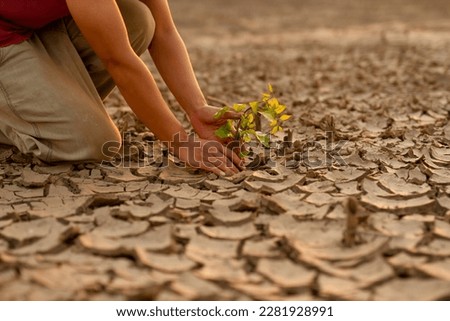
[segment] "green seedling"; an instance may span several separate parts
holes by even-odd
[[[237,141],[241,144],[249,143],[253,141],[267,148],[270,147],[271,135],[284,131],[283,126],[284,122],[291,118],[291,115],[286,114],[286,105],[281,104],[274,94],[273,88],[269,83],[268,91],[262,94],[261,100],[247,103],[237,104],[230,106],[225,106],[213,116],[218,120],[222,117],[229,111],[233,110],[241,114],[241,119],[229,120],[215,132],[217,137],[223,139],[230,139]],[[261,119],[265,119],[268,126],[264,126],[265,130],[263,130]],[[241,152],[242,157],[248,156],[248,152]]]

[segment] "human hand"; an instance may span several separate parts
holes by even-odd
[[[243,162],[236,153],[226,147],[221,143],[215,140],[207,140],[193,136],[190,136],[185,139],[176,138],[171,145],[171,148],[174,154],[182,161],[192,167],[207,170],[220,176],[237,174],[243,167]]]
[[[207,105],[194,111],[193,113],[189,115],[193,128],[200,138],[208,140],[212,140],[217,141],[223,144],[231,143],[229,142],[233,140],[231,138],[225,139],[220,138],[215,135],[215,131],[225,124],[227,120],[232,119],[238,119],[242,116],[240,114],[234,111],[230,111],[226,112],[223,116],[218,119],[213,116],[220,110],[220,108]]]

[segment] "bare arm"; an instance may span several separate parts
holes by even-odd
[[[232,153],[218,145],[214,145],[215,152],[206,154],[204,149],[197,147],[209,142],[204,141],[192,142],[179,144],[181,139],[187,141],[187,135],[182,126],[167,106],[151,74],[143,62],[134,52],[129,43],[126,28],[115,0],[67,0],[67,4],[74,19],[83,35],[104,64],[127,102],[142,122],[161,140],[169,143],[170,148],[184,161],[193,166],[202,168],[220,174],[221,172],[230,173],[238,171],[233,164],[238,162]]]
[[[193,118],[196,112],[207,104],[196,78],[184,43],[178,32],[171,15],[168,0],[140,0],[149,7],[154,17],[156,24],[156,29],[154,37],[149,50],[154,62],[165,82],[178,101],[190,118]]]
[[[185,133],[181,124],[170,111],[162,97],[151,74],[139,57],[135,54],[130,45],[124,23],[115,1],[111,0],[98,0],[94,1],[84,0],[67,0],[68,7],[75,21],[83,34],[96,53],[102,60],[124,97],[138,117],[163,141],[172,141],[174,133]],[[161,119],[166,120],[161,123]]]
[[[203,139],[214,140],[226,143],[226,141],[220,139],[215,135],[215,131],[226,122],[227,119],[233,119],[240,118],[240,115],[232,112],[227,112],[220,121],[213,117],[219,109],[208,105],[196,79],[189,56],[184,43],[178,32],[172,17],[168,2],[168,0],[139,0],[149,6],[156,23],[156,28],[154,37],[150,46],[149,50],[154,62],[165,82],[180,104],[187,114],[197,134]]]

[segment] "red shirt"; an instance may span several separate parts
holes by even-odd
[[[38,29],[53,21],[54,21],[70,14],[65,0],[0,0],[0,47],[4,47],[10,45],[19,43],[27,39],[32,35],[34,30]]]

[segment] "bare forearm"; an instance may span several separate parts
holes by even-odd
[[[176,30],[170,30],[164,32],[156,33],[155,37],[149,50],[154,62],[165,82],[177,100],[186,112],[191,116],[197,109],[206,105],[206,101],[197,81],[184,43]]]
[[[169,109],[157,87],[153,78],[146,66],[136,55],[130,45],[125,26],[119,9],[115,0],[65,0],[73,18],[83,35],[97,55],[102,61],[126,100],[141,121],[154,132],[160,140],[168,142],[172,151],[183,161],[192,166],[210,171],[220,175],[225,173],[230,174],[238,172],[239,157],[218,142],[212,142],[202,139],[188,138],[182,126]],[[154,56],[168,83],[185,108],[192,108],[202,101],[202,96],[194,77],[186,52],[181,49],[182,42],[170,40],[168,46],[160,45],[165,42],[160,39],[161,31],[173,28],[173,24],[167,0],[142,0],[150,9],[154,15],[159,31],[153,52]],[[173,61],[174,65],[169,69],[168,61]],[[170,71],[178,69],[178,77]],[[168,56],[164,59],[162,51],[167,51]],[[180,85],[174,85],[177,79],[180,81]]]
[[[184,133],[182,126],[169,109],[162,97],[149,70],[134,52],[130,45],[125,26],[117,4],[114,0],[98,0],[94,1],[84,0],[66,0],[69,9],[78,27],[97,55],[102,61],[126,100],[138,117],[162,141],[173,141],[175,133]],[[151,0],[153,2],[162,0]]]
[[[109,64],[108,70],[125,99],[137,116],[159,139],[165,142],[173,141],[175,134],[179,133],[184,136],[185,132],[182,126],[170,110],[164,100],[151,74],[141,60],[136,57],[138,59],[133,59],[124,64]]]

